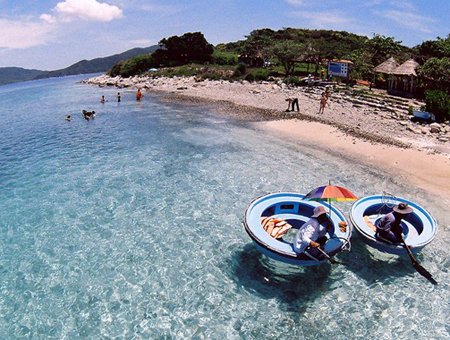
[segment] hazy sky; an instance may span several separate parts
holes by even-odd
[[[242,0],[104,0],[0,0],[0,67],[13,66],[50,70],[66,67],[82,59],[91,59],[122,52],[133,47],[146,47],[156,44],[163,38],[188,32],[201,31],[211,44],[241,40],[253,30],[260,28],[280,29],[286,27],[299,28],[343,30],[371,37],[375,33],[393,37],[408,46],[415,46],[423,41],[447,36],[450,32],[450,0]]]

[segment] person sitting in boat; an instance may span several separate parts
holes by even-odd
[[[402,229],[401,222],[403,218],[404,218],[414,210],[405,203],[399,203],[398,205],[394,206],[393,211],[387,214],[380,219],[375,223],[377,237],[385,241],[395,243],[402,243]]]
[[[326,233],[330,231],[332,224],[323,206],[319,206],[314,209],[313,214],[310,219],[301,226],[294,239],[293,246],[293,250],[299,255],[305,252],[308,247],[317,248],[326,243],[327,240]],[[319,254],[318,252],[314,252],[317,253],[313,255]]]

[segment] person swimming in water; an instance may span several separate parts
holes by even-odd
[[[89,120],[95,118],[95,111],[90,111],[82,110],[83,115],[86,120]]]
[[[142,93],[140,89],[139,88],[136,94],[136,100],[139,101],[142,99]]]

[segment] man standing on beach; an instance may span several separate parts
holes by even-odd
[[[323,92],[320,99],[320,103],[319,114],[323,114],[324,113],[324,109],[327,104],[328,97],[326,93],[327,92]]]
[[[313,84],[313,79],[310,73],[309,75],[308,73],[307,82],[308,87],[311,87]]]
[[[119,91],[117,94],[117,101],[120,102],[121,102],[121,96]]]
[[[286,112],[295,111],[299,112],[299,102],[298,98],[287,98],[286,101],[288,101],[288,107],[286,111]],[[291,111],[291,107],[292,105],[292,109]],[[295,109],[296,107],[296,111]]]

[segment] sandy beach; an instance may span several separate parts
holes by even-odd
[[[266,82],[258,83],[199,80],[192,78],[159,78],[137,77],[126,79],[101,76],[85,80],[86,83],[102,86],[116,86],[122,88],[142,88],[149,92],[163,94],[168,101],[185,101],[191,103],[213,104],[224,114],[251,122],[255,127],[269,133],[280,135],[293,141],[300,141],[304,144],[341,156],[400,177],[404,182],[447,200],[450,192],[450,124],[440,124],[434,129],[428,126],[412,123],[406,109],[388,105],[382,106],[363,102],[338,91],[332,91],[330,101],[323,114],[318,114],[320,95],[324,88],[291,88],[280,82]],[[298,98],[300,103],[300,112],[285,112],[287,105],[286,98]],[[421,104],[411,100],[408,104],[415,106]]]

